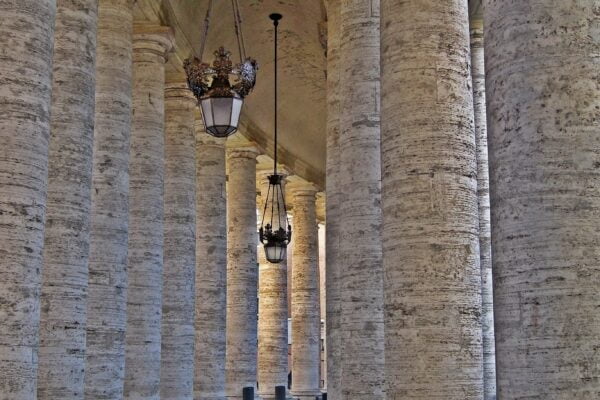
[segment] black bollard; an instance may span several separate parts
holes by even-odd
[[[286,387],[284,386],[276,386],[275,389],[275,399],[278,400],[286,400]]]
[[[244,388],[243,389],[243,400],[254,400],[254,387],[246,387]]]
[[[322,394],[322,400],[327,400],[327,393],[326,392]]]

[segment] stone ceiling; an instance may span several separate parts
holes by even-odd
[[[258,60],[260,67],[256,88],[245,102],[240,131],[248,138],[256,142],[266,154],[272,155],[273,143],[273,60],[272,23],[267,16],[273,12],[284,14],[280,27],[280,59],[279,110],[280,160],[294,173],[324,188],[326,139],[326,58],[325,54],[326,0],[240,0],[247,54]],[[168,79],[182,78],[182,61],[191,54],[198,55],[208,0],[136,0],[136,22],[160,23],[174,28],[177,41],[176,54],[170,60],[167,69]],[[212,53],[220,44],[233,51],[234,59],[238,58],[231,12],[231,2],[227,0],[214,0],[215,5],[204,58],[212,60]],[[471,15],[481,19],[481,0],[472,0],[470,4]]]

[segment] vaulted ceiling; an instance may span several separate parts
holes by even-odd
[[[268,15],[275,11],[284,15],[280,28],[279,130],[280,138],[280,160],[294,173],[323,187],[325,174],[326,128],[326,0],[240,0],[247,54],[257,60],[260,66],[256,88],[245,102],[240,131],[243,135],[257,143],[265,153],[272,154],[273,144],[273,30]],[[203,29],[208,0],[136,0],[136,21],[169,25],[174,29],[177,40],[176,54],[171,57],[167,69],[168,79],[182,79],[182,61],[191,55],[198,55]],[[212,60],[212,52],[221,45],[232,51],[234,59],[238,59],[231,9],[231,2],[226,0],[214,0],[214,6],[204,58]],[[470,1],[471,15],[480,18],[480,0]]]

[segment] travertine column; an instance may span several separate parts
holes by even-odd
[[[288,378],[288,321],[287,298],[287,259],[278,264],[273,264],[267,261],[263,245],[259,244],[258,248],[259,274],[259,306],[258,335],[258,371],[259,393],[264,400],[275,399],[275,386],[287,386]],[[259,222],[261,221],[269,185],[268,177],[272,175],[273,171],[260,171],[257,176],[258,189],[260,193],[259,214]],[[269,221],[271,217],[271,212],[268,206],[265,221]],[[281,218],[285,221],[285,216],[282,211]],[[283,188],[286,183],[282,182]]]
[[[163,201],[164,155],[164,92],[165,86],[164,65],[173,40],[170,28],[159,26],[136,26],[134,30],[133,47],[133,109],[130,160],[128,281],[126,351],[124,399],[159,399],[161,336],[162,277],[163,267]]]
[[[250,386],[256,387],[257,377],[257,290],[258,280],[256,214],[256,158],[259,152],[253,147],[248,146],[229,149],[227,156],[228,171],[227,200],[227,306],[226,393],[228,398],[241,398],[243,388]]]
[[[490,212],[489,183],[488,154],[485,96],[485,71],[483,41],[483,26],[482,21],[471,21],[471,49],[474,113],[477,159],[477,185],[479,216],[479,235],[482,291],[482,328],[483,352],[484,400],[496,400],[496,378],[493,299]]]
[[[343,345],[341,372],[342,399],[357,399],[372,400],[384,398],[384,333],[383,310],[383,275],[381,233],[381,165],[380,142],[380,59],[379,0],[350,0],[342,2],[341,13],[341,48],[340,52],[341,78],[341,107],[339,144],[341,153],[339,179],[344,194],[340,209],[339,250],[342,263],[338,274],[341,306],[340,334]]]
[[[327,323],[326,306],[326,286],[327,282],[326,275],[326,222],[325,218],[326,212],[326,195],[322,192],[317,194],[316,207],[316,211],[318,226],[318,257],[319,279],[320,316],[321,322],[321,338],[323,342],[321,347],[320,388],[323,392],[327,392],[327,348],[326,327]]]
[[[484,2],[487,100],[490,158],[490,182],[492,206],[492,252],[494,259],[494,306],[496,330],[498,389],[498,399],[592,399],[600,396],[600,237],[599,223],[600,207],[600,149],[599,145],[600,119],[600,8],[597,0],[546,0],[523,2],[497,0]]]
[[[313,184],[299,184],[289,185],[289,189],[292,196],[292,204],[294,219],[292,242],[293,250],[292,305],[292,385],[291,392],[293,396],[303,400],[313,400],[315,396],[320,394],[319,370],[320,366],[320,314],[318,264],[318,236],[316,216],[315,196],[317,191]]]
[[[58,0],[55,25],[53,67],[53,84],[51,114],[51,126],[48,161],[48,187],[46,207],[46,221],[42,277],[38,381],[37,395],[39,399],[83,399],[86,343],[86,296],[88,281],[88,269],[93,136],[94,120],[96,36],[98,0]]]
[[[383,242],[385,277],[385,317],[387,398],[409,400],[440,398],[451,400],[481,399],[483,395],[482,380],[481,281],[479,255],[476,157],[470,65],[468,8],[465,0],[428,0],[404,2],[381,0],[382,130],[382,174]]]
[[[197,187],[196,214],[196,320],[194,400],[225,400],[226,301],[227,274],[227,244],[225,144],[225,140],[212,137],[205,132],[201,118],[196,119],[196,183]]]
[[[165,90],[165,165],[164,188],[164,251],[161,350],[160,392],[162,400],[189,400],[193,399],[195,319],[195,287],[194,283],[196,263],[195,256],[196,161],[195,152],[194,112],[196,101],[185,82],[169,83]]]
[[[333,399],[342,399],[341,388],[341,360],[342,354],[340,324],[340,299],[338,272],[340,267],[338,261],[340,208],[342,202],[339,169],[340,156],[339,145],[340,101],[340,73],[339,50],[341,38],[340,30],[341,26],[341,0],[329,0],[327,11],[328,24],[327,57],[327,148],[326,171],[326,192],[327,196],[326,205],[327,224],[326,239],[326,304],[327,378],[328,396]]]
[[[90,242],[86,349],[85,398],[90,400],[119,399],[123,396],[125,349],[127,266],[129,166],[129,142],[131,126],[132,14],[133,0],[99,0],[98,7],[95,107]]]
[[[0,121],[0,320],[0,398],[8,400],[28,400],[36,398],[37,357],[40,304],[40,290],[47,179],[48,143],[50,124],[53,34],[56,5],[54,0],[20,0],[16,1],[0,1],[0,47],[2,51],[2,60],[0,64],[0,102],[2,110]]]

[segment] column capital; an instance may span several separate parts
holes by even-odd
[[[323,225],[326,221],[326,197],[325,192],[318,192],[316,195],[316,208],[317,222]]]
[[[237,158],[241,158],[256,159],[259,154],[260,154],[259,149],[252,143],[244,145],[239,145],[232,147],[227,148],[227,158],[230,159]]]
[[[175,39],[173,31],[171,27],[151,24],[134,24],[133,35],[133,51],[139,53],[147,53],[157,55],[163,57],[166,63],[168,53],[174,48],[175,43]]]
[[[289,180],[287,186],[288,190],[293,197],[302,196],[309,196],[314,198],[319,191],[316,185],[310,182],[293,178]]]
[[[192,113],[197,104],[197,100],[189,89],[187,84],[185,81],[181,81],[177,80],[179,81],[167,82],[165,85],[165,103],[167,104],[171,102],[179,103],[179,107]]]

